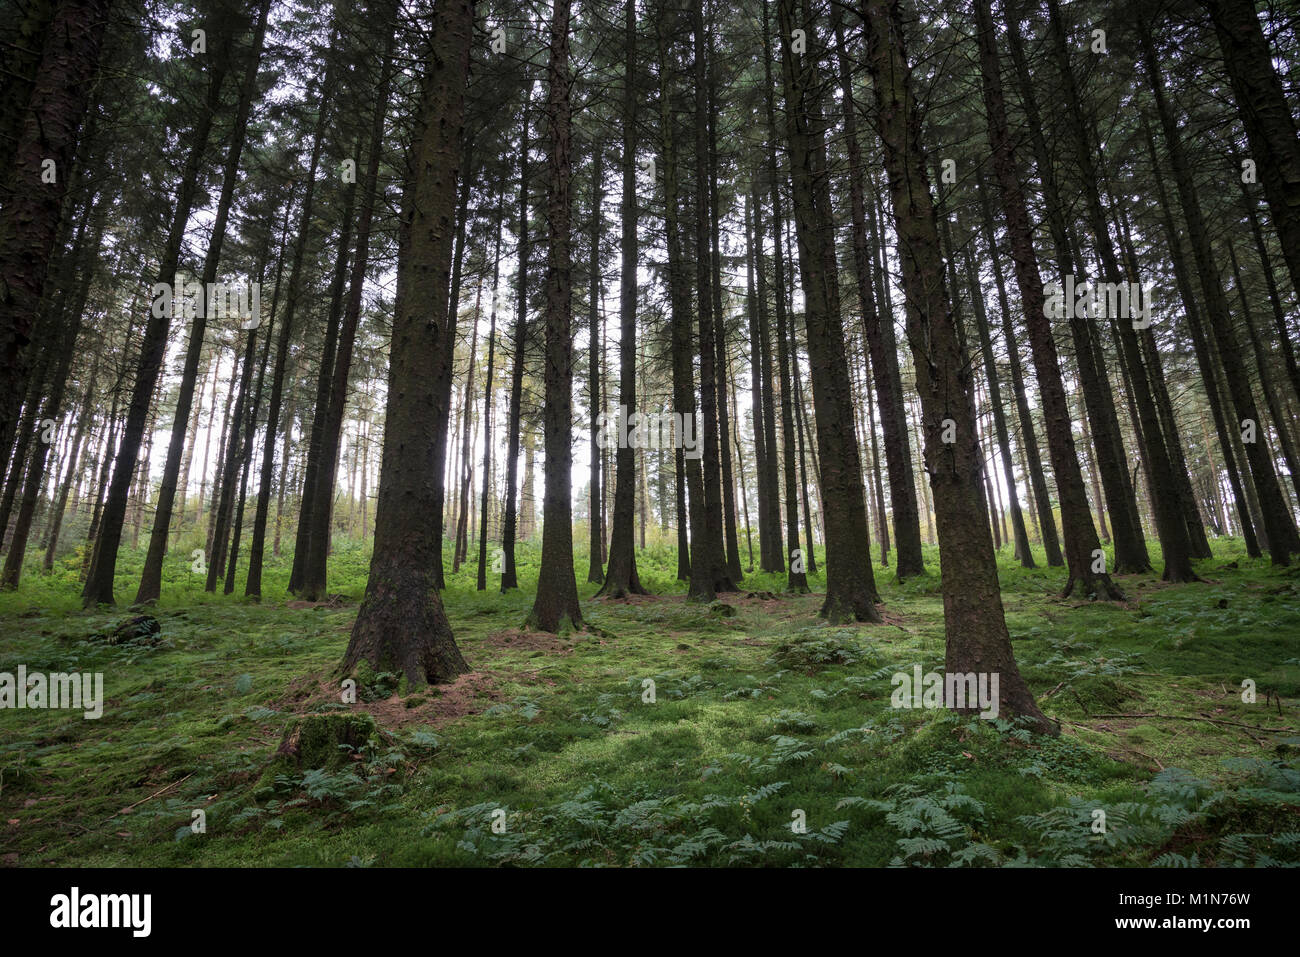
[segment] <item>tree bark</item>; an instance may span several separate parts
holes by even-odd
[[[922,407],[927,465],[935,498],[941,553],[941,575],[946,637],[945,672],[999,675],[1000,711],[1027,717],[1039,731],[1054,731],[1018,671],[1003,610],[980,475],[970,376],[944,288],[937,227],[920,139],[921,117],[911,89],[910,68],[906,60],[899,0],[866,0],[863,11],[867,30],[868,63],[878,105],[877,122],[884,148],[905,286],[909,295],[908,334]],[[947,419],[956,441],[941,441]]]
[[[450,311],[449,290],[456,203],[456,182],[461,170],[464,106],[474,25],[474,6],[471,0],[436,0],[432,15],[431,49],[426,64],[409,182],[410,200],[402,205],[411,217],[400,257],[390,359],[387,416],[376,518],[376,534],[367,586],[340,670],[348,673],[363,659],[377,671],[402,672],[411,686],[448,682],[469,669],[455,642],[434,581],[439,513],[435,510],[437,477],[429,472],[437,426],[427,412],[436,400],[438,384],[428,370],[436,368]]]
[[[1068,596],[1079,582],[1085,594],[1112,600],[1123,600],[1123,594],[1104,569],[1096,571],[1097,556],[1103,555],[1092,519],[1073,438],[1072,425],[1051,326],[1046,314],[1044,289],[1033,244],[1033,234],[1007,123],[989,0],[975,0],[983,93],[999,193],[1041,395],[1048,445],[1059,497],[1069,579],[1061,595]]]
[[[636,193],[637,102],[636,97],[636,0],[625,0],[625,56],[622,104],[623,136],[621,166],[622,185],[621,216],[619,403],[629,416],[636,410],[636,333],[638,242],[638,207]],[[635,450],[625,443],[615,450],[615,489],[605,581],[597,595],[610,598],[621,598],[646,592],[639,580],[634,544],[636,485]]]
[[[548,632],[557,632],[566,627],[581,628],[582,622],[573,563],[571,487],[572,446],[572,326],[570,177],[571,170],[570,37],[571,0],[554,0],[550,39],[547,115],[550,127],[548,170],[548,248],[546,285],[544,406],[545,478],[543,538],[537,595],[525,626]]]

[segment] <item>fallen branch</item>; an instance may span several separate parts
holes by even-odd
[[[1107,713],[1090,716],[1096,718],[1155,718],[1173,720],[1201,721],[1244,728],[1263,733],[1293,732],[1297,729],[1289,727],[1265,728],[1254,725],[1214,718],[1204,715],[1187,716],[1171,715],[1156,713]]]
[[[114,819],[132,810],[136,807],[159,796],[169,790],[177,786],[192,777],[195,772],[192,772],[184,777],[166,786],[153,794],[122,809],[114,815],[111,816],[102,823],[109,823]]]

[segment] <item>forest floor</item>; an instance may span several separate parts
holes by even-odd
[[[900,585],[877,567],[886,624],[843,627],[818,622],[819,595],[781,596],[784,576],[749,574],[743,587],[779,597],[723,596],[735,614],[684,601],[671,548],[639,552],[642,580],[656,595],[627,602],[590,600],[597,586],[580,586],[589,631],[556,636],[522,632],[537,572],[535,550],[522,551],[522,592],[475,592],[472,566],[450,577],[444,603],[471,673],[449,687],[406,694],[392,675],[364,675],[355,707],[340,702],[338,665],[363,591],[369,551],[343,542],[330,563],[339,600],[321,605],[205,596],[180,551],[165,580],[158,639],[110,645],[95,637],[134,613],[80,611],[75,557],[0,598],[0,672],[103,672],[105,704],[98,721],[69,710],[0,710],[0,862],[6,865],[204,866],[573,865],[1263,865],[1300,862],[1300,572],[1245,558],[1238,542],[1220,540],[1199,570],[1207,583],[1165,587],[1156,576],[1125,576],[1126,603],[1059,600],[1060,569],[1023,570],[1002,555],[1003,600],[1021,672],[1063,733],[1056,738],[1032,735],[1014,722],[891,707],[892,674],[943,669],[944,636],[935,549],[926,550],[932,574]],[[355,751],[307,768],[273,760],[286,730],[298,715],[356,710],[372,714],[378,730]],[[117,594],[129,600],[143,554],[124,550]],[[267,595],[284,595],[288,555],[268,567]],[[1242,701],[1246,679],[1255,682],[1255,703]]]

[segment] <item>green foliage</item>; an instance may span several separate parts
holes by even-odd
[[[260,605],[214,598],[179,581],[154,610],[166,642],[155,647],[111,646],[87,637],[116,627],[124,616],[83,612],[41,575],[0,598],[0,621],[8,636],[0,668],[104,671],[108,705],[100,722],[56,712],[0,712],[0,812],[21,822],[5,833],[20,863],[204,865],[827,866],[1284,866],[1297,862],[1297,745],[1289,700],[1265,706],[1265,690],[1293,696],[1300,682],[1286,636],[1300,618],[1294,592],[1246,588],[1275,576],[1265,560],[1244,559],[1214,588],[1231,596],[1235,622],[1223,626],[1207,614],[1204,586],[1159,587],[1155,577],[1125,580],[1139,610],[1101,603],[1065,607],[1049,599],[1059,572],[1002,564],[1003,596],[1021,670],[1048,712],[1064,722],[1060,738],[1043,738],[1006,714],[996,721],[890,708],[891,674],[938,665],[945,652],[937,578],[880,586],[894,625],[831,627],[816,623],[820,595],[784,596],[782,576],[747,575],[746,589],[782,594],[778,604],[737,599],[734,618],[718,619],[680,599],[671,548],[641,569],[668,597],[624,604],[589,601],[595,586],[583,586],[584,611],[601,629],[546,650],[493,637],[520,624],[531,605],[536,550],[524,545],[524,589],[505,595],[475,591],[473,564],[448,577],[444,600],[463,654],[490,682],[467,709],[423,722],[446,703],[434,687],[410,708],[382,704],[400,684],[359,668],[359,705],[300,700],[294,689],[332,686],[357,605],[295,609],[276,602],[289,557],[268,564],[268,600]],[[371,733],[301,764],[271,761],[285,729],[308,714],[345,717],[373,707],[384,717]],[[331,589],[358,598],[364,588],[367,550],[339,548],[331,559]],[[1245,676],[1262,690],[1255,706],[1239,699]],[[188,830],[193,809],[206,809],[207,833]],[[1099,719],[1103,711],[1172,716]],[[1106,811],[1107,832],[1092,831],[1097,809]],[[655,702],[643,700],[644,679],[655,681]],[[124,550],[123,565],[138,572],[138,554]]]
[[[828,633],[816,628],[797,632],[796,636],[777,645],[773,652],[769,663],[784,668],[805,670],[811,673],[832,665],[854,665],[862,662],[875,663],[875,651],[859,641],[855,632],[851,630],[839,630]]]

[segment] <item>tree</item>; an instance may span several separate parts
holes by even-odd
[[[636,345],[638,244],[637,240],[638,208],[636,193],[637,104],[635,87],[636,69],[636,0],[625,0],[625,58],[622,101],[621,220],[619,387],[619,405],[629,416],[636,411]],[[634,522],[636,487],[635,449],[623,442],[615,451],[615,487],[608,560],[604,582],[597,596],[617,598],[646,593],[639,580],[634,547]]]
[[[19,134],[12,155],[12,174],[6,166],[5,179],[12,184],[0,210],[0,454],[7,454],[13,443],[22,401],[29,379],[29,348],[45,285],[77,144],[77,135],[88,106],[91,79],[95,75],[112,0],[60,0],[51,19],[47,44],[33,78],[21,125],[15,121],[20,108],[9,99],[18,96],[25,85],[17,82],[0,97]],[[38,4],[31,12],[38,22],[43,18]]]
[[[944,287],[937,229],[920,136],[921,120],[911,88],[910,68],[905,57],[900,0],[866,0],[863,10],[868,40],[868,64],[877,103],[877,128],[883,143],[904,281],[912,306],[908,311],[908,334],[923,411],[926,462],[934,497],[940,544],[946,642],[945,668],[948,673],[997,673],[1002,708],[1030,719],[1039,730],[1052,730],[1018,671],[1004,617],[984,495],[979,479],[980,463],[969,371]],[[942,441],[947,430],[955,441]]]
[[[171,320],[179,305],[161,300],[154,303],[144,329],[131,400],[114,463],[91,566],[82,595],[86,607],[115,603],[113,592],[117,558],[130,493],[144,439],[168,339]],[[222,89],[231,58],[230,35],[224,32],[207,70],[207,95],[189,138],[191,144],[176,195],[175,210],[157,273],[159,285],[175,283],[185,231],[194,205],[214,119],[221,103]]]
[[[422,96],[411,164],[408,229],[399,256],[399,278],[390,357],[387,418],[375,524],[375,544],[367,586],[341,667],[347,673],[364,659],[377,671],[402,672],[411,686],[448,682],[469,669],[455,642],[433,579],[440,514],[433,509],[435,476],[429,473],[436,427],[428,415],[438,383],[429,374],[443,345],[448,309],[457,179],[461,172],[464,107],[474,23],[474,4],[469,0],[436,0],[431,16],[432,40],[424,71]]]
[[[783,41],[782,61],[787,123],[787,138],[800,266],[803,282],[808,353],[816,412],[817,447],[820,454],[820,483],[825,510],[826,578],[827,595],[820,614],[831,620],[880,621],[874,602],[879,600],[870,559],[869,534],[842,324],[825,147],[821,130],[819,80],[815,58],[798,54],[794,43]],[[778,0],[778,21],[782,38],[794,35],[794,0]],[[807,36],[814,36],[813,22],[806,18],[801,22]]]
[[[1250,0],[1201,0],[1212,21],[1229,77],[1239,119],[1245,129],[1251,152],[1281,245],[1294,288],[1300,291],[1300,139],[1292,106],[1286,99],[1281,80],[1274,67],[1273,54],[1261,28],[1255,3]]]
[[[1059,360],[1046,310],[1046,299],[1032,237],[1032,230],[1007,123],[989,0],[975,0],[982,84],[994,168],[1014,266],[1042,400],[1048,445],[1059,496],[1069,578],[1062,594],[1068,596],[1079,582],[1086,594],[1121,601],[1123,593],[1111,580],[1098,556],[1104,556],[1088,506],[1087,498],[1073,439],[1072,420],[1066,401]]]
[[[161,590],[162,567],[167,545],[177,484],[186,443],[188,425],[203,350],[208,310],[202,309],[190,323],[190,334],[162,478],[159,487],[149,545],[134,604],[144,604],[157,600]],[[270,0],[260,0],[252,45],[247,54],[248,62],[242,82],[225,163],[221,189],[203,268],[201,282],[205,291],[216,281],[242,156],[264,43]]]
[[[573,564],[571,510],[572,420],[572,325],[570,180],[571,172],[571,121],[569,56],[571,0],[554,0],[550,37],[547,112],[549,130],[547,218],[548,230],[545,330],[545,404],[544,408],[545,480],[542,553],[537,595],[526,626],[554,633],[564,627],[581,628],[582,622]]]

